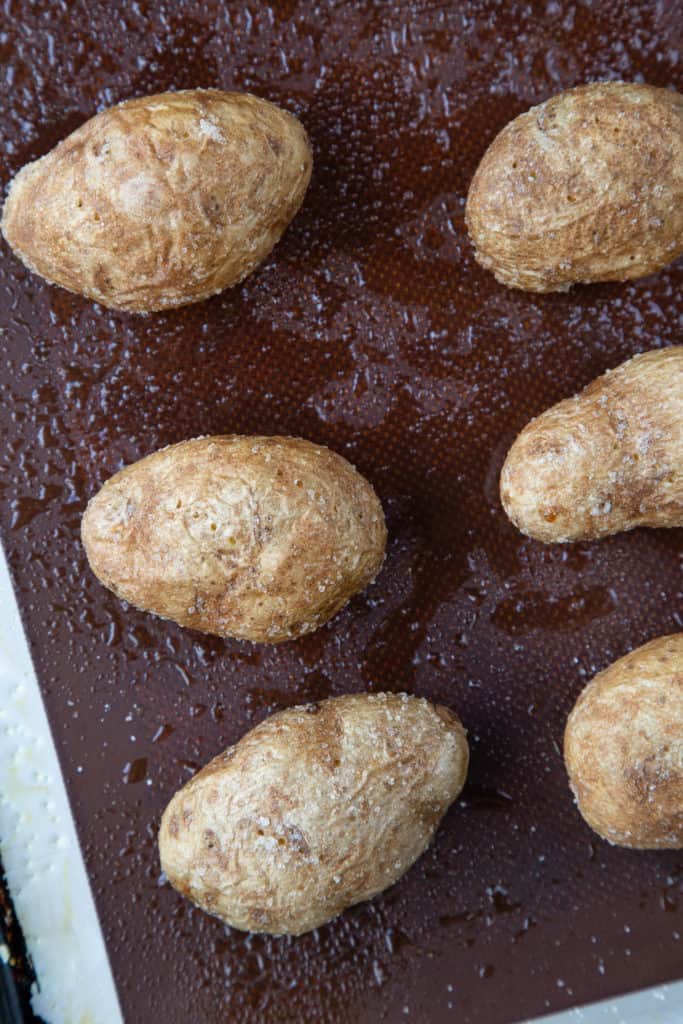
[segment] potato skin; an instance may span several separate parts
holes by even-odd
[[[163,814],[159,837],[161,865],[173,886],[197,904],[239,930],[300,935],[327,922],[352,905],[371,898],[395,882],[427,848],[443,815],[464,785],[469,758],[465,731],[452,711],[406,694],[355,694],[295,708],[272,715],[208,765],[174,796]]]
[[[638,355],[592,382],[579,396],[560,402],[529,423],[514,441],[501,472],[500,490],[503,507],[514,524],[525,534],[545,542],[587,541],[640,526],[667,527],[683,526],[683,347],[677,346]]]
[[[536,292],[564,291],[576,282],[621,281],[654,273],[683,253],[683,97],[669,90],[620,82],[605,82],[578,87],[558,95],[514,119],[497,136],[482,159],[471,184],[466,207],[466,220],[478,262],[506,286]]]
[[[82,538],[92,570],[109,589],[133,605],[192,628],[217,635],[274,643],[312,632],[330,618],[355,594],[372,581],[383,563],[386,531],[382,507],[372,487],[345,459],[326,448],[298,438],[227,435],[188,440],[153,453],[114,475],[90,502],[82,521]]]
[[[571,787],[582,815],[592,829],[611,843],[637,849],[683,849],[683,633],[654,640],[620,659],[595,677],[582,693],[568,719],[564,739],[564,755]]]
[[[24,167],[13,180],[3,213],[2,226],[4,237],[28,268],[50,281],[112,308],[143,313],[199,301],[241,281],[267,256],[301,205],[311,175],[312,157],[306,133],[296,117],[253,95],[198,89],[142,97],[126,101],[91,118],[44,157]]]

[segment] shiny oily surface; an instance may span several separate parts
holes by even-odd
[[[3,182],[102,107],[134,94],[201,85],[251,90],[298,114],[311,137],[316,169],[303,208],[270,259],[239,288],[197,306],[144,319],[106,312],[32,278],[3,246],[0,280],[5,371],[0,382],[0,524],[71,796],[126,1018],[184,1024],[221,1021],[500,1024],[681,975],[683,855],[616,850],[593,838],[573,805],[560,755],[565,718],[586,681],[632,647],[681,628],[681,532],[643,530],[589,544],[549,548],[522,537],[507,520],[498,500],[498,473],[513,439],[530,418],[640,350],[681,342],[682,266],[630,284],[576,287],[567,295],[532,296],[508,291],[475,263],[462,218],[469,181],[489,141],[517,113],[580,81],[609,77],[680,86],[680,16],[674,3],[424,3],[372,4],[132,4],[118,15],[66,4],[8,5],[0,45],[7,98],[0,124]],[[273,710],[322,697],[365,690],[406,690],[455,708],[467,726],[472,755],[468,784],[430,849],[392,890],[302,939],[270,939],[231,932],[179,899],[159,872],[155,833],[168,798],[194,771]],[[378,583],[310,638],[267,650],[192,634],[123,606],[89,575],[78,537],[81,512],[106,477],[153,448],[201,433],[254,432],[300,434],[340,451],[374,484],[387,512],[388,558]]]

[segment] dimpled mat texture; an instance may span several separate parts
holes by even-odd
[[[505,520],[496,484],[506,450],[526,420],[636,352],[681,341],[683,267],[626,285],[577,287],[565,295],[536,296],[506,290],[474,262],[462,218],[468,184],[488,143],[511,118],[554,93],[587,80],[621,78],[680,88],[681,7],[667,2],[498,3],[494,2],[91,4],[10,2],[0,38],[5,101],[0,121],[3,183],[99,109],[134,95],[201,85],[253,91],[297,113],[310,133],[316,161],[303,209],[272,256],[243,285],[203,304],[145,318],[113,314],[32,277],[3,245],[0,271],[3,371],[0,386],[0,525],[74,809],[126,1019],[134,1022],[300,1024],[394,1022],[500,1024],[683,974],[682,854],[625,852],[594,839],[572,804],[559,751],[566,714],[587,679],[635,645],[681,628],[681,532],[639,531],[593,544],[547,547],[525,539]],[[275,709],[346,692],[404,689],[453,706],[467,725],[473,754],[469,782],[426,856],[388,893],[301,939],[271,939],[232,932],[179,898],[160,875],[155,836],[168,797],[202,764]],[[201,636],[125,607],[90,575],[78,537],[85,502],[113,471],[156,448],[194,435],[220,432],[293,433],[333,446],[374,483],[386,508],[390,539],[386,566],[377,583],[317,634],[273,649]]]

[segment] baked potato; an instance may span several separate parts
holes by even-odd
[[[466,220],[478,262],[506,286],[536,292],[564,291],[577,282],[622,281],[656,272],[683,253],[683,96],[666,89],[620,82],[604,82],[579,87],[557,95],[511,121],[490,144],[474,176],[467,197]]]
[[[210,763],[173,797],[162,816],[159,838],[161,865],[172,885],[198,905],[239,930],[299,935],[327,922],[352,905],[368,900],[395,882],[427,848],[446,809],[461,791],[468,768],[468,748],[465,733],[457,717],[450,710],[404,694],[356,694],[294,708],[272,715]]]
[[[576,397],[560,402],[526,425],[512,446],[501,471],[500,492],[505,511],[516,526],[527,535],[546,542],[590,540],[641,526],[672,527],[683,525],[683,345],[640,354],[597,379]]]
[[[115,474],[89,503],[82,521],[82,539],[92,570],[105,586],[130,604],[205,633],[271,643],[288,640],[318,628],[375,578],[382,564],[387,534],[381,504],[370,484],[345,459],[328,449],[294,437],[246,437],[232,435],[200,438],[165,447]]]
[[[620,659],[595,677],[581,694],[568,720],[564,738],[564,755],[571,787],[582,815],[592,829],[613,844],[640,849],[683,849],[683,633],[654,640]]]
[[[266,257],[298,210],[309,181],[313,161],[306,133],[297,118],[265,100],[248,94],[196,89],[135,98],[98,113],[42,158],[22,168],[13,181],[3,210],[2,231],[8,243],[28,268],[49,281],[115,309],[146,313],[199,301],[241,281]]]

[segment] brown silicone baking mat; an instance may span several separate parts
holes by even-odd
[[[109,312],[33,278],[3,245],[1,265],[0,526],[67,783],[126,1019],[134,1024],[441,1022],[499,1024],[683,975],[683,854],[623,852],[593,838],[572,804],[560,756],[563,720],[585,681],[611,661],[651,637],[681,629],[681,531],[639,531],[593,544],[547,547],[525,539],[507,522],[498,501],[497,478],[506,449],[527,419],[638,351],[682,341],[683,266],[631,284],[585,287],[545,298],[507,290],[475,264],[462,220],[467,186],[487,145],[507,120],[554,93],[587,80],[618,77],[681,88],[683,13],[678,2],[510,3],[33,3],[7,2],[0,43],[2,182],[104,106],[134,95],[201,85],[252,91],[297,112],[311,136],[315,171],[303,208],[272,257],[240,287],[186,310],[142,318]],[[473,763],[464,797],[448,814],[432,848],[394,888],[305,938],[272,939],[233,932],[181,900],[161,878],[154,835],[166,800],[202,764],[275,709],[352,690],[407,690],[454,706],[469,729]],[[375,485],[385,505],[390,537],[386,566],[375,585],[314,636],[275,648],[203,637],[124,606],[90,576],[78,536],[83,505],[110,473],[156,448],[190,436],[224,432],[294,433],[331,446],[354,462]]]

